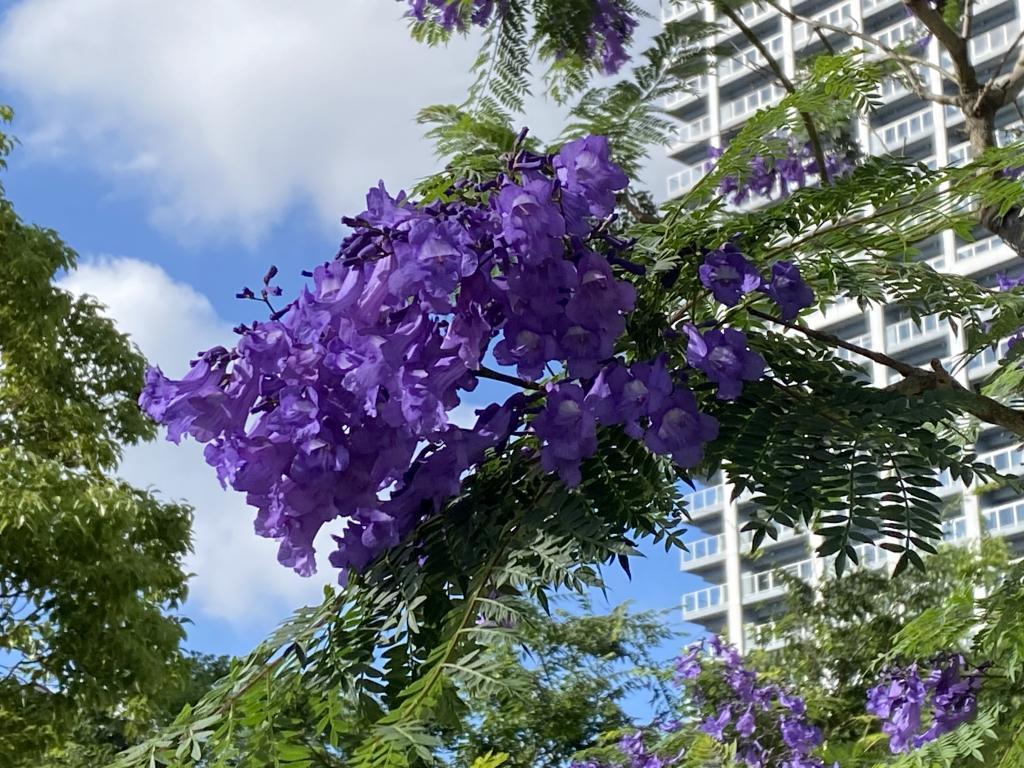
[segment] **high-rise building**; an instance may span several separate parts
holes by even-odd
[[[682,616],[744,648],[753,644],[753,628],[770,621],[779,610],[785,587],[779,575],[786,572],[812,583],[822,578],[828,563],[814,556],[812,535],[783,528],[777,542],[766,538],[756,558],[749,557],[750,537],[741,531],[750,511],[749,495],[733,500],[728,478],[718,474],[687,500],[695,528],[681,563],[682,569],[703,579],[707,585],[683,595]],[[778,102],[784,94],[760,54],[735,27],[706,2],[674,3],[664,0],[663,21],[705,18],[723,26],[714,43],[735,55],[720,58],[712,73],[691,79],[689,91],[672,98],[665,109],[680,122],[677,134],[666,152],[682,166],[666,179],[670,198],[686,192],[703,176],[710,147],[724,147],[746,119],[763,107]],[[965,362],[963,332],[932,315],[917,325],[900,306],[877,306],[863,312],[856,302],[842,299],[807,319],[809,324],[865,347],[922,367],[934,358],[958,363],[947,367],[963,385],[973,385],[992,372],[1006,351],[1005,342]],[[883,86],[881,107],[857,124],[859,146],[871,153],[900,153],[939,168],[966,160],[968,152],[960,109],[924,101],[894,81]],[[889,47],[916,42],[927,47],[930,62],[948,67],[948,59],[898,0],[783,0],[783,6],[803,17],[868,34]],[[951,481],[947,473],[938,492],[949,501],[944,530],[947,541],[965,543],[978,540],[983,532],[1005,536],[1016,551],[1024,551],[1024,500],[1006,488],[979,494]],[[1000,240],[978,230],[978,239],[967,243],[948,231],[917,247],[921,257],[938,270],[967,275],[989,285],[997,272],[1019,273],[1019,257]],[[1003,55],[1017,39],[1024,19],[1024,0],[975,0],[971,56],[982,80],[1016,57]],[[790,77],[803,57],[821,52],[825,45],[808,25],[790,20],[768,4],[747,4],[738,13]],[[1024,473],[1024,455],[1011,435],[997,429],[985,429],[976,442],[979,459],[1007,472]],[[892,562],[887,552],[868,543],[859,547],[861,567],[883,567]],[[886,386],[901,377],[868,359],[860,361],[875,386]],[[863,41],[844,34],[827,33],[834,51],[865,46]],[[1000,116],[1000,128],[1019,128],[1018,112],[1007,108]],[[938,70],[928,70],[929,91],[942,92]]]

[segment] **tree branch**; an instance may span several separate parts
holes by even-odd
[[[989,91],[994,93],[992,105],[997,109],[1015,101],[1024,89],[1024,52],[1022,52],[1012,70],[1006,75],[999,77],[994,77],[987,82],[976,104],[975,109],[981,106],[982,99]],[[1008,48],[995,72],[998,72],[1009,58],[1012,51],[1018,46],[1024,37],[1023,29],[1012,46]]]
[[[938,11],[929,4],[928,0],[903,0],[904,4],[938,40],[950,55],[959,82],[963,89],[972,93],[978,89],[979,85],[974,68],[970,61],[967,41],[956,31],[949,26]]]
[[[904,376],[904,380],[887,389],[911,397],[931,390],[948,392],[956,405],[984,422],[1003,427],[1024,438],[1024,413],[1008,407],[993,399],[976,393],[965,387],[948,373],[936,358],[930,362],[932,370],[926,371],[882,353],[853,344],[828,333],[809,328],[792,322],[787,322],[753,309],[748,309],[751,315],[775,323],[833,347],[845,349],[896,371]]]
[[[806,24],[811,27],[820,35],[822,30],[834,31],[862,41],[881,50],[886,56],[871,60],[881,62],[892,60],[905,72],[916,95],[921,98],[943,104],[959,105],[958,101],[951,96],[931,92],[921,87],[914,77],[913,66],[921,66],[936,70],[942,76],[951,81],[956,81],[955,76],[930,61],[901,53],[886,45],[870,35],[817,20],[796,13],[782,6],[775,0],[766,0],[767,3],[792,21]]]
[[[490,369],[485,366],[480,366],[478,370],[475,372],[478,377],[492,380],[512,385],[524,389],[536,391],[542,390],[541,386],[533,382],[522,379],[497,371]]]
[[[792,82],[786,75],[779,63],[771,54],[763,43],[742,20],[736,11],[727,4],[720,4],[720,9],[736,26],[747,40],[757,49],[764,58],[776,77],[788,93],[795,94],[797,90]],[[810,114],[804,111],[800,111],[800,116],[805,126],[818,169],[819,176],[824,183],[829,183],[829,177],[825,161],[825,157],[819,134]]]

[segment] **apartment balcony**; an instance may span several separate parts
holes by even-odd
[[[764,108],[777,104],[785,95],[784,89],[774,84],[769,84],[736,99],[721,104],[721,126],[723,130],[730,128]]]
[[[969,46],[971,60],[976,68],[988,60],[1005,52],[1008,46],[1012,44],[1019,32],[1020,26],[1016,19],[1008,22],[976,35],[971,40]],[[948,70],[952,70],[952,60],[944,50],[940,57],[941,65]]]
[[[743,75],[751,72],[761,70],[767,66],[767,61],[757,48],[752,46],[741,50],[736,54],[719,62],[717,69],[720,87],[734,81]],[[784,36],[780,33],[761,41],[773,57],[777,59],[783,55],[784,49]]]
[[[991,466],[998,471],[1005,474],[1024,474],[1024,450],[1016,447],[1006,447],[978,455],[978,460]]]
[[[667,152],[670,157],[686,151],[694,145],[711,137],[712,133],[712,120],[709,114],[695,120],[682,123],[677,127],[667,146]]]
[[[752,3],[748,3],[739,9],[738,14],[741,18],[746,26],[751,27],[765,19],[776,13],[776,9],[766,3],[759,5]],[[725,27],[725,33],[728,34],[734,30],[731,20],[727,19],[723,17],[719,17],[718,22]]]
[[[669,197],[675,197],[683,194],[688,191],[707,174],[702,164],[698,166],[688,166],[677,172],[671,175],[667,179],[667,189]]]
[[[930,138],[933,132],[934,122],[931,108],[927,107],[913,114],[902,118],[894,122],[879,127],[871,136],[871,150],[873,154],[880,154],[897,151],[921,139]]]
[[[862,355],[843,348],[838,348],[834,350],[835,356],[858,365],[866,365],[870,363],[870,360]],[[850,344],[871,350],[872,340],[872,335],[867,333],[847,340]]]
[[[791,541],[806,538],[806,530],[796,530],[792,528],[784,526],[779,526],[777,538],[774,539],[767,535],[763,538],[758,551],[764,551]],[[741,552],[746,553],[750,553],[754,535],[754,531],[742,531],[740,534],[740,542]]]
[[[742,578],[742,593],[744,605],[755,603],[774,598],[785,594],[787,587],[784,574],[794,577],[806,582],[811,582],[814,578],[814,559],[811,558],[760,573],[744,574]]]
[[[852,560],[848,560],[848,569],[879,569],[887,566],[888,560],[886,551],[874,544],[868,543],[863,543],[853,547],[858,559],[856,565]],[[826,558],[824,573],[834,573],[835,554]]]
[[[951,147],[947,150],[948,164],[952,166],[961,167],[967,164],[970,159],[970,145],[966,142],[962,142]]]
[[[847,0],[839,5],[831,7],[810,16],[813,21],[849,30],[855,30],[857,25],[854,15],[854,4],[851,0]],[[804,22],[797,22],[793,24],[794,45],[798,47],[812,41],[819,39],[814,26]],[[824,34],[834,34],[833,30],[825,29]]]
[[[888,325],[886,329],[886,352],[892,352],[908,349],[908,348],[947,336],[949,328],[948,323],[935,315],[921,317],[919,323],[912,318],[908,318]]]
[[[990,535],[1012,536],[1024,532],[1024,501],[1020,500],[981,511],[985,529]]]
[[[766,651],[776,650],[785,646],[785,642],[781,638],[773,637],[764,642],[759,641],[758,636],[762,630],[767,630],[773,628],[774,622],[767,622],[762,624],[752,623],[745,624],[743,629],[744,635],[744,652],[756,649]]]
[[[954,271],[959,274],[969,274],[995,266],[1009,260],[1016,258],[1016,254],[998,236],[991,236],[956,248]]]
[[[685,80],[683,89],[667,97],[664,102],[664,109],[669,112],[673,112],[690,103],[706,96],[709,89],[709,77],[706,75],[699,75]]]
[[[943,541],[952,544],[961,544],[967,540],[967,521],[965,515],[945,520],[942,525]]]
[[[1009,344],[1007,339],[1002,339],[997,345],[987,348],[970,360],[966,366],[969,379],[974,380],[985,378],[999,368],[1000,361],[1005,358],[1009,351]]]
[[[720,484],[711,485],[694,492],[685,495],[684,500],[686,508],[690,515],[694,519],[722,511],[726,501],[725,486]]]
[[[862,14],[864,18],[875,13],[899,4],[900,0],[862,0]]]
[[[850,319],[862,313],[859,305],[854,298],[847,296],[842,296],[837,298],[822,311],[817,311],[807,316],[806,322],[809,326],[818,329]]]
[[[684,594],[682,601],[682,615],[684,620],[693,621],[724,612],[727,606],[727,589],[725,584],[705,588]]]
[[[725,555],[725,540],[724,533],[685,543],[687,548],[681,552],[681,570],[692,570],[721,561]]]
[[[693,17],[698,15],[702,15],[703,11],[702,4],[693,0],[666,0],[661,7],[661,19],[663,24],[667,24],[673,22]]]
[[[901,44],[907,44],[922,39],[927,35],[927,31],[915,17],[909,17],[869,35],[881,45],[891,49]],[[864,47],[872,53],[883,54],[885,50],[868,42]]]

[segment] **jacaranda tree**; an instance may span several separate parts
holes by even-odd
[[[150,370],[140,404],[175,439],[197,439],[218,477],[255,507],[257,534],[279,541],[278,561],[305,576],[329,560],[343,586],[319,607],[301,611],[161,736],[124,753],[119,765],[310,765],[320,749],[349,767],[430,765],[474,698],[530,694],[499,673],[489,648],[515,638],[532,602],[545,607],[553,590],[581,591],[600,582],[602,565],[627,565],[640,537],[680,547],[681,484],[725,468],[738,492],[751,491],[759,512],[749,525],[755,545],[798,523],[812,528],[839,573],[857,561],[856,544],[875,541],[897,556],[896,573],[923,563],[942,536],[937,471],[966,483],[1013,483],[966,448],[965,424],[982,421],[1024,437],[1024,412],[1012,406],[1021,378],[1014,350],[983,393],[961,386],[937,360],[928,371],[807,327],[802,317],[842,296],[863,304],[899,302],[916,318],[935,313],[962,328],[971,357],[1024,325],[1024,298],[1013,284],[997,291],[960,276],[939,274],[915,258],[915,245],[950,228],[966,234],[980,221],[1010,214],[1024,194],[1015,172],[1020,147],[979,147],[969,164],[935,170],[893,157],[863,159],[843,142],[842,121],[872,106],[886,71],[854,54],[821,56],[788,85],[786,97],[747,122],[692,192],[657,209],[632,180],[645,149],[670,129],[655,103],[707,62],[706,24],[669,26],[641,56],[631,76],[591,88],[589,75],[623,71],[638,9],[618,0],[411,1],[414,33],[434,43],[459,30],[480,27],[486,37],[478,81],[467,104],[423,111],[446,167],[409,193],[370,189],[364,211],[343,219],[348,230],[335,257],[309,266],[309,283],[296,298],[282,300],[271,268],[261,289],[239,293],[266,306],[264,315],[239,328],[237,345],[204,352],[181,381]],[[705,735],[730,740],[729,758],[751,766],[821,767],[821,738],[796,690],[780,683],[749,685],[744,661],[719,642],[698,668],[734,684],[701,691],[701,701],[717,703]],[[924,659],[895,660],[870,709],[899,737],[893,748],[925,746],[971,725],[981,673],[991,675],[998,658],[968,659],[949,646]],[[548,143],[517,126],[532,53],[549,67],[545,81],[556,98],[576,102],[564,134]],[[763,209],[738,213],[725,200],[742,186],[763,185],[753,167],[787,179],[786,195]],[[485,378],[508,389],[464,428],[452,422],[451,412]],[[876,388],[839,351],[860,355],[901,377],[893,387]],[[922,721],[903,716],[915,675],[934,715]],[[316,553],[313,538],[326,525],[336,534],[334,552]],[[990,713],[1001,729],[1021,714],[1006,707]],[[313,749],[303,734],[311,715],[323,736]]]

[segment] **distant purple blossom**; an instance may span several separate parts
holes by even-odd
[[[694,717],[700,718],[699,730],[720,742],[734,745],[737,762],[750,768],[767,768],[771,766],[787,766],[791,768],[823,768],[823,762],[813,753],[823,742],[821,731],[806,718],[806,706],[801,698],[775,684],[763,682],[755,671],[746,667],[737,649],[716,637],[689,648],[685,656],[677,660],[677,681],[683,685],[695,710]]]
[[[800,144],[790,138],[781,154],[774,156],[756,155],[751,158],[742,177],[724,176],[719,183],[719,191],[727,201],[734,205],[742,205],[752,197],[771,199],[777,190],[780,197],[786,197],[794,190],[808,185],[820,177],[817,161],[809,143]],[[846,154],[826,148],[824,152],[827,173],[830,179],[846,174],[854,167]],[[707,171],[711,171],[724,150],[712,146],[708,151],[708,161],[705,166]]]
[[[627,7],[619,0],[592,0],[591,18],[584,42],[588,61],[593,61],[603,73],[610,75],[616,74],[630,58],[627,48],[638,23]],[[405,0],[409,10],[408,15],[419,21],[431,20],[449,31],[464,31],[470,25],[485,27],[495,18],[500,20],[508,13],[508,0],[473,0],[469,6],[462,0]]]

